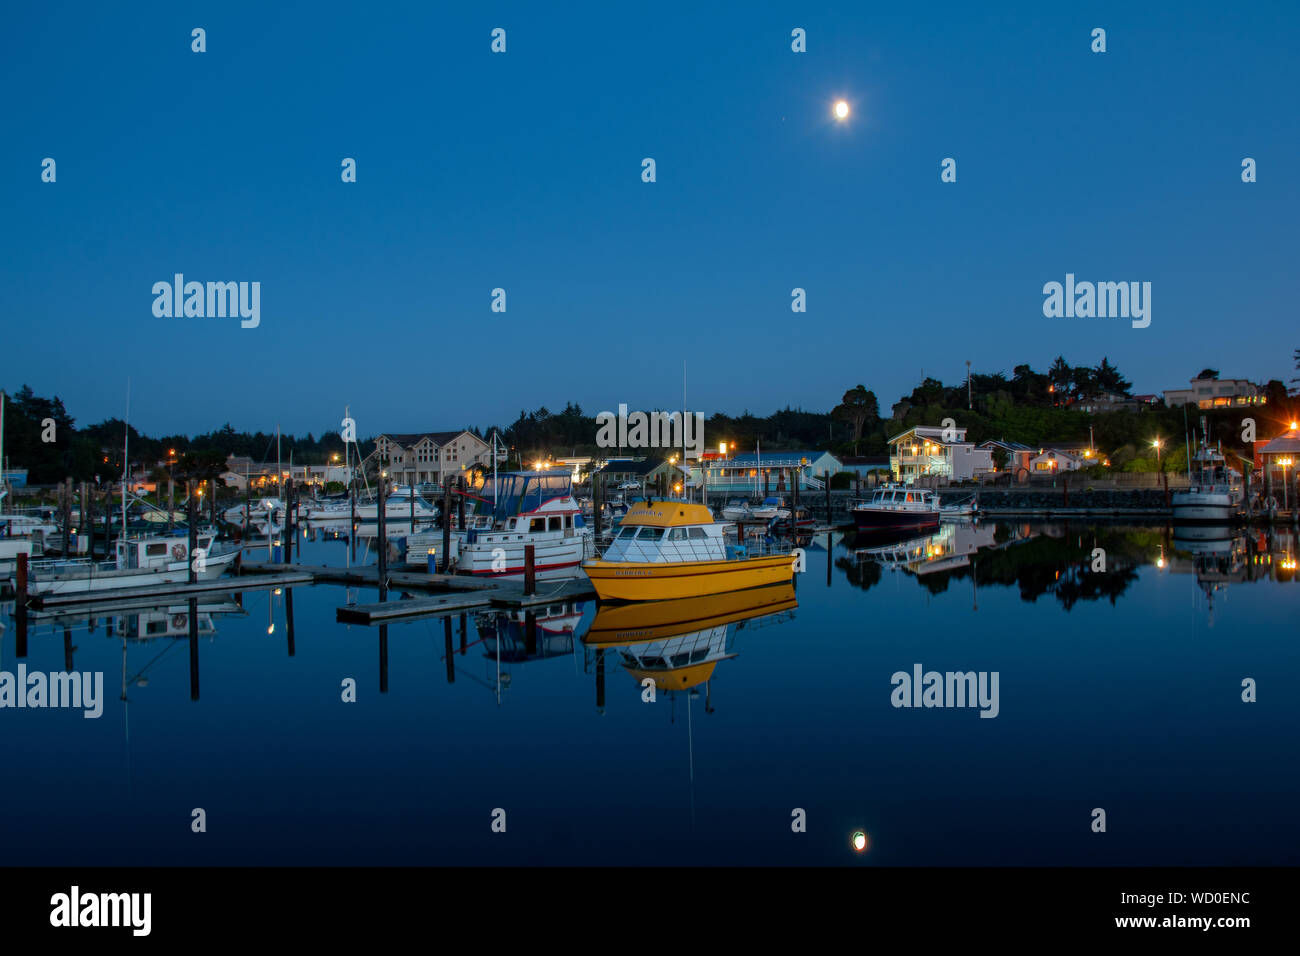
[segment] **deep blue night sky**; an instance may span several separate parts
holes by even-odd
[[[970,359],[978,372],[1111,358],[1142,393],[1180,386],[1205,365],[1257,381],[1294,376],[1298,127],[1295,4],[1015,5],[841,5],[809,14],[801,5],[404,5],[44,4],[7,8],[0,43],[3,328],[0,385],[59,395],[83,424],[122,414],[129,376],[133,424],[153,434],[235,428],[335,429],[348,402],[363,434],[509,423],[522,408],[678,407],[686,358],[691,409],[766,414],[786,404],[824,411],[860,381],[887,407],[926,373],[956,384]],[[1070,272],[1082,280],[1151,281],[1153,324],[1139,331],[1120,319],[1044,319],[1042,285]],[[154,317],[151,286],[179,272],[194,280],[261,282],[261,327],[241,330],[237,319]],[[831,104],[842,95],[854,108],[846,125],[831,121]],[[791,313],[791,288],[807,289],[808,313]],[[1241,159],[1257,159],[1259,182],[1241,183]],[[340,182],[342,158],[357,159],[358,183]],[[957,159],[958,182],[940,183],[942,158]],[[493,27],[508,31],[505,55],[489,51]],[[1107,29],[1107,53],[1091,53],[1091,29]],[[506,288],[508,312],[490,312],[492,288]],[[792,28],[807,30],[808,53],[790,51]],[[190,52],[194,26],[207,29],[207,53]],[[57,183],[41,183],[42,158],[57,160]],[[642,158],[657,160],[657,183],[641,182]]]

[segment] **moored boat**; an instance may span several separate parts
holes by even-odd
[[[1244,488],[1238,475],[1228,467],[1224,455],[1203,437],[1199,449],[1192,459],[1189,468],[1192,484],[1186,491],[1175,492],[1171,499],[1174,524],[1193,524],[1229,525],[1237,518],[1244,500]]]
[[[868,531],[916,530],[922,531],[938,527],[943,513],[937,495],[933,490],[892,485],[885,485],[875,491],[870,499],[856,504],[852,510],[856,529]]]
[[[702,505],[666,499],[635,503],[623,519],[618,533],[602,557],[582,564],[601,600],[651,601],[708,595],[785,582],[792,580],[794,556],[790,553],[751,555],[746,547],[727,545],[722,524]]]

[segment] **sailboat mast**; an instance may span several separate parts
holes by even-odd
[[[283,493],[282,467],[281,458],[280,430],[280,426],[277,422],[277,432],[276,436],[277,450],[277,491],[282,497]]]
[[[127,388],[125,420],[124,425],[124,456],[122,486],[122,498],[121,502],[122,512],[122,519],[121,540],[125,543],[127,531],[127,486],[129,479],[129,418],[130,380],[128,379]]]

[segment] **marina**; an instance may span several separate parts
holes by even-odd
[[[69,837],[78,861],[324,863],[333,851],[324,835],[364,828],[348,858],[367,863],[472,862],[493,849],[468,829],[419,822],[430,794],[456,820],[477,818],[483,806],[520,807],[519,838],[497,860],[522,863],[548,851],[557,832],[575,833],[572,806],[597,785],[605,800],[641,809],[635,836],[620,813],[588,817],[570,858],[588,865],[615,862],[648,840],[676,862],[816,864],[843,859],[837,827],[802,843],[762,838],[764,817],[806,804],[847,825],[860,811],[855,793],[888,775],[870,831],[881,863],[1191,861],[1208,851],[1240,864],[1293,863],[1290,804],[1300,785],[1291,765],[1262,758],[1289,738],[1297,717],[1293,702],[1251,721],[1214,687],[1239,682],[1236,654],[1249,653],[1260,669],[1293,667],[1289,622],[1296,596],[1297,535],[1290,529],[1197,526],[1189,536],[1167,523],[1014,520],[944,522],[938,531],[883,545],[829,528],[787,543],[807,556],[789,583],[664,602],[600,602],[583,579],[541,583],[527,604],[520,583],[393,571],[381,601],[375,550],[358,566],[348,539],[310,532],[300,543],[301,565],[251,561],[198,591],[69,601],[62,595],[20,617],[12,600],[0,610],[0,670],[73,667],[105,674],[104,716],[91,722],[98,759],[76,770],[51,765],[22,797],[12,788],[0,793],[0,810],[26,815],[8,850],[15,861],[46,860],[55,833]],[[917,660],[1002,672],[1000,711],[994,721],[955,711],[896,711],[889,705],[889,674]],[[1122,784],[1136,788],[1111,804],[1143,825],[1118,851],[1074,841],[1058,823],[1074,791]],[[220,842],[195,844],[161,822],[194,773],[206,775],[205,805],[242,822]],[[1235,830],[1207,832],[1195,849],[1180,839],[1205,802],[1270,825],[1283,838],[1264,844],[1241,840]],[[58,739],[63,725],[29,709],[7,713],[6,758],[28,760]],[[110,834],[74,813],[76,782],[92,787],[120,823]],[[1189,770],[1193,765],[1256,774],[1260,788],[1230,797]],[[231,720],[256,728],[236,750],[222,744]],[[1093,547],[1106,549],[1107,574],[1090,572]],[[356,680],[356,704],[340,703],[341,679]],[[1154,668],[1166,675],[1158,694],[1142,693]],[[968,834],[955,842],[934,829],[937,819]],[[776,782],[765,771],[772,760],[791,771]],[[1107,663],[1122,649],[1129,666],[1117,673]],[[1170,760],[1145,761],[1155,739]],[[347,766],[346,787],[326,786]],[[1117,732],[1137,721],[1142,734]]]

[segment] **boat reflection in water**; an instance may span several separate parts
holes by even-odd
[[[731,649],[736,631],[760,619],[785,620],[798,605],[794,588],[788,583],[708,596],[600,607],[582,641],[589,650],[588,663],[603,662],[605,652],[616,652],[622,667],[640,683],[651,680],[658,691],[682,691],[708,682],[718,662],[736,656]]]
[[[866,535],[859,533],[855,539],[854,553],[859,562],[869,560],[893,570],[904,569],[918,576],[968,566],[972,557],[981,549],[1009,543],[1009,539],[998,541],[996,524],[970,521],[944,522],[936,532],[917,536],[881,535]]]
[[[1194,574],[1198,585],[1206,600],[1207,626],[1214,627],[1214,601],[1229,585],[1263,580],[1286,581],[1295,579],[1297,534],[1289,529],[1237,529],[1227,525],[1175,525],[1168,555],[1162,554],[1157,560],[1157,567],[1175,574]]]

